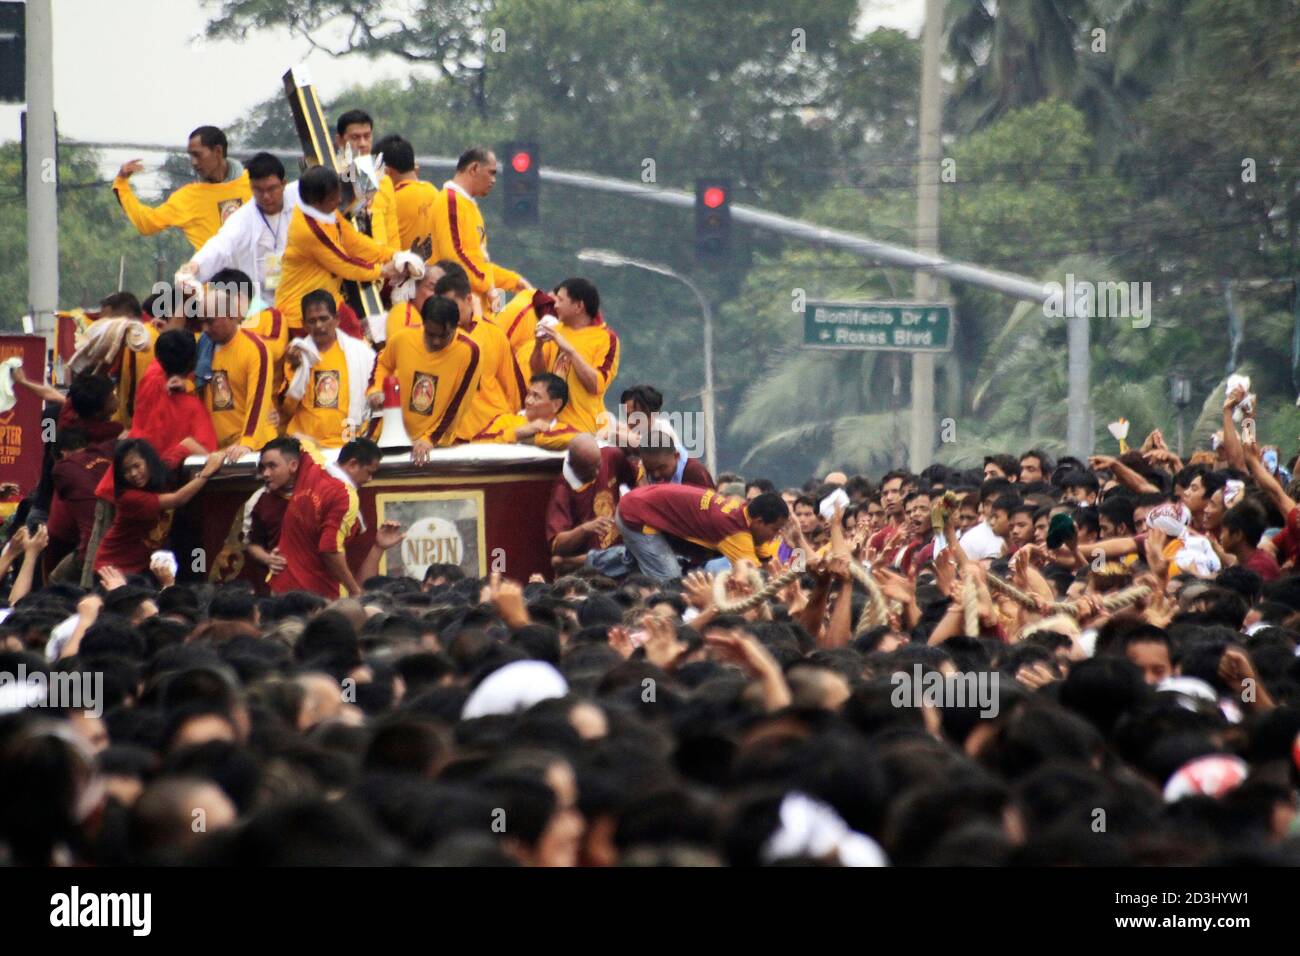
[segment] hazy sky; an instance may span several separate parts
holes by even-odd
[[[354,57],[338,58],[312,51],[306,41],[282,31],[252,35],[243,43],[196,41],[216,7],[197,0],[53,0],[54,34],[55,105],[61,137],[104,142],[183,143],[186,134],[199,124],[230,125],[258,102],[280,91],[282,74],[295,62],[308,62],[323,100],[361,76],[400,77],[423,69],[395,59],[377,62]],[[915,34],[923,18],[924,0],[865,0],[864,25],[901,27]],[[0,105],[0,141],[18,140],[20,107]],[[400,11],[406,4],[395,1],[386,5]],[[115,152],[109,157],[119,162],[128,156]]]

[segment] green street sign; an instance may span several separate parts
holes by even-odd
[[[951,305],[938,303],[878,302],[847,303],[843,302],[806,302],[804,312],[804,348],[920,352],[943,352],[951,350],[953,321]]]

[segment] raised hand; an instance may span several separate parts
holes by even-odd
[[[111,591],[123,586],[127,583],[125,577],[116,567],[110,566],[106,566],[100,569],[98,573],[102,584],[106,591]]]
[[[400,544],[404,539],[406,531],[400,523],[394,520],[388,520],[381,523],[376,532],[375,545],[385,551]]]
[[[713,584],[712,575],[701,571],[690,571],[683,579],[683,590],[688,604],[701,612],[706,610],[713,605]]]

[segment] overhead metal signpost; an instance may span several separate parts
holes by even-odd
[[[917,352],[949,352],[952,346],[953,312],[951,305],[944,303],[877,302],[847,303],[843,302],[809,302],[805,305],[803,347],[808,349]]]
[[[1015,299],[1043,304],[1049,296],[1042,282],[1013,274],[947,259],[939,255],[925,253],[747,206],[732,203],[731,220],[809,243],[853,252],[867,260],[905,269],[929,272],[952,281],[988,289]],[[545,182],[627,196],[645,201],[691,210],[696,206],[694,193],[599,175],[542,168],[539,177]],[[173,145],[66,140],[70,145],[155,152],[181,152]],[[455,157],[416,156],[419,167],[455,170]],[[282,159],[296,161],[301,155],[301,150],[272,149],[267,151]],[[245,159],[256,151],[236,150],[233,154]]]

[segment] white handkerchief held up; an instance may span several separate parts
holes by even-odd
[[[22,357],[15,356],[0,362],[0,414],[9,412],[16,404],[17,400],[14,388],[13,371],[22,366]]]
[[[402,271],[406,277],[392,289],[391,301],[396,304],[410,301],[414,298],[418,282],[425,274],[425,263],[415,254],[409,251],[400,251],[393,256],[393,261]]]

